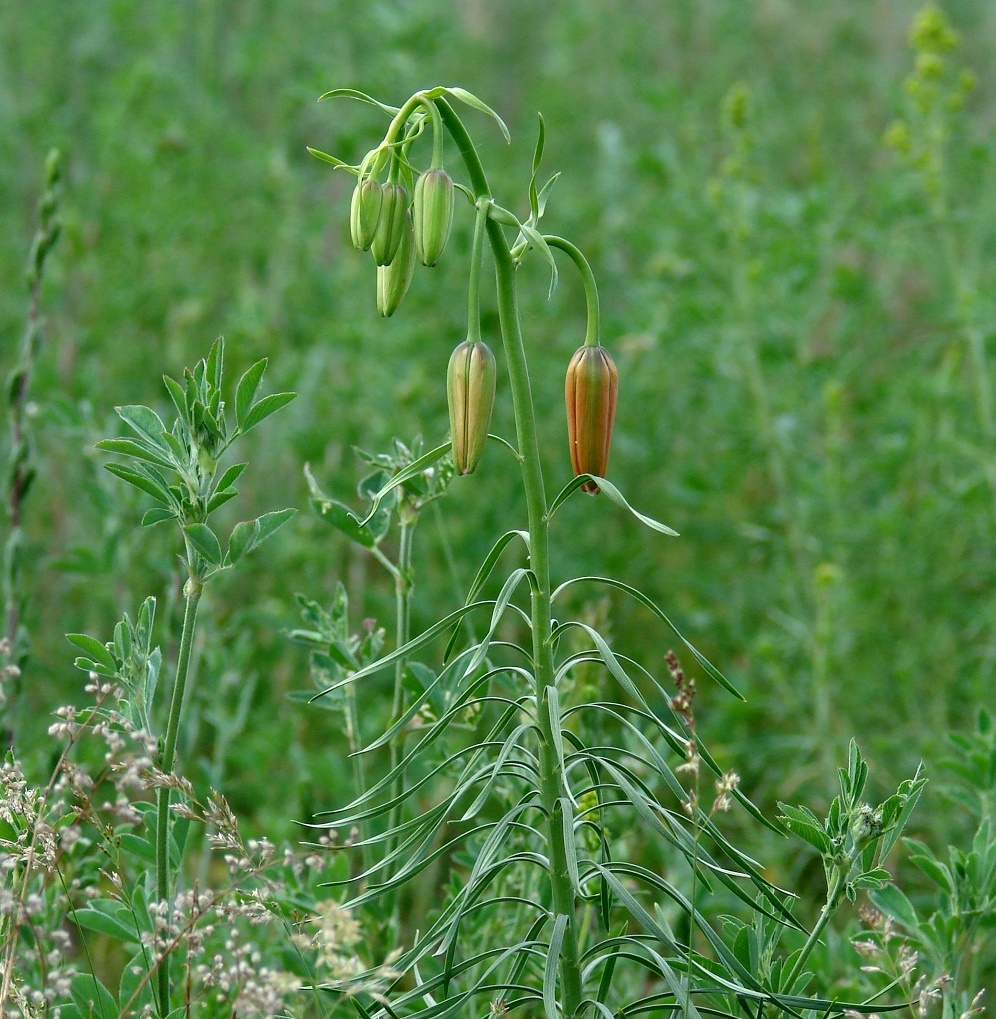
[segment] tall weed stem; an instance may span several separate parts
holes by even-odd
[[[160,770],[165,774],[171,773],[174,765],[180,721],[196,625],[196,616],[203,589],[202,583],[191,574],[184,588],[185,609],[175,677],[162,753],[160,759]],[[169,864],[170,820],[170,790],[166,786],[158,789],[156,845],[156,887],[158,900],[168,900],[170,888]],[[169,1013],[170,993],[170,969],[168,956],[162,960],[157,977],[160,1013],[164,1016]]]

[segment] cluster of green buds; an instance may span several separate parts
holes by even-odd
[[[571,462],[576,477],[585,473],[604,478],[607,469],[617,396],[618,379],[616,366],[607,350],[599,344],[580,346],[571,359],[566,373],[565,394]],[[598,494],[601,489],[593,481],[587,481],[581,486],[583,491],[593,495]]]
[[[350,212],[350,233],[353,246],[360,251],[371,250],[377,267],[377,309],[382,316],[389,317],[397,310],[412,281],[416,254],[424,266],[435,266],[441,257],[449,235],[454,211],[454,183],[442,166],[433,166],[418,177],[414,189],[414,199],[410,202],[408,187],[397,181],[382,183],[372,176],[364,176],[363,166],[352,197]]]

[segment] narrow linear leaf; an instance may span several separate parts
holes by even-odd
[[[567,853],[567,866],[572,885],[578,895],[581,895],[581,888],[577,852],[573,822],[573,809],[569,800],[565,797],[560,797],[557,802],[557,808],[560,815],[565,845]]]
[[[543,1000],[546,1019],[562,1019],[557,1005],[556,984],[562,945],[569,920],[568,916],[564,914],[557,914],[550,939],[543,979]]]
[[[368,525],[376,514],[384,497],[396,488],[420,474],[451,450],[452,443],[448,441],[419,457],[392,477],[390,481],[374,495],[371,508],[367,515],[361,522],[362,527]]]
[[[320,150],[310,146],[306,146],[307,151],[313,156],[321,160],[329,163],[338,168],[350,166],[346,162]]]
[[[444,93],[475,109],[488,115],[496,121],[506,142],[511,143],[510,132],[501,117],[490,107],[477,97],[465,89],[458,87],[446,87]]]
[[[442,618],[422,633],[384,657],[359,670],[343,680],[326,688],[313,696],[314,700],[325,694],[330,693],[341,687],[355,682],[364,677],[381,671],[391,665],[400,658],[406,658],[442,633],[469,613],[483,607],[491,606],[494,602],[480,601],[466,605]]]
[[[677,537],[679,533],[668,526],[638,511],[630,505],[617,488],[603,478],[591,477],[610,501],[627,510],[642,523],[649,528],[665,535]]]
[[[392,116],[400,112],[400,108],[390,106],[380,102],[363,92],[349,88],[338,88],[325,93],[319,97],[319,102],[334,98],[351,98],[376,107],[388,114]]]
[[[589,576],[570,580],[559,586],[552,595],[552,600],[556,600],[559,594],[574,584],[584,582],[592,582],[616,588],[625,592],[642,604],[666,624],[711,678],[740,700],[745,700],[744,695],[700,652],[685,638],[673,622],[649,597],[630,585],[612,578]]]
[[[553,254],[545,239],[540,232],[528,224],[524,223],[519,226],[523,234],[533,247],[537,249],[550,268],[551,274],[551,279],[548,294],[551,298],[558,284],[559,274]]]

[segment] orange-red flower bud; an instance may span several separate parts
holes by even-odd
[[[472,473],[482,457],[489,430],[495,395],[497,372],[495,357],[488,346],[480,341],[465,341],[455,348],[450,358],[447,373],[447,388],[453,456],[458,473],[464,475]]]
[[[600,345],[584,345],[577,350],[570,361],[566,376],[565,393],[571,460],[575,476],[589,474],[604,478],[607,468],[617,395],[617,370],[609,353]],[[594,495],[601,491],[597,485],[589,481],[582,485],[583,491]]]
[[[408,193],[402,184],[384,184],[382,188],[383,194],[381,211],[371,245],[376,264],[380,266],[390,265],[394,260],[406,230],[411,228],[408,224]]]

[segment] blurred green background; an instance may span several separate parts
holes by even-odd
[[[943,4],[962,41],[947,61],[978,73],[963,110],[943,113],[944,222],[917,172],[882,142],[891,122],[911,114],[909,26],[919,6],[911,0],[585,0],[581,2],[136,2],[38,0],[0,7],[0,327],[4,371],[13,363],[28,306],[21,281],[47,149],[64,151],[63,235],[44,285],[45,339],[30,394],[39,478],[26,506],[29,661],[18,708],[22,743],[40,746],[52,709],[81,696],[65,631],[108,636],[116,618],[156,593],[162,620],[175,619],[178,592],[172,534],[136,530],[144,504],[104,471],[93,441],[119,432],[113,405],[144,402],[166,411],[161,374],[178,375],[224,334],[232,373],[269,354],[268,390],[295,388],[300,399],[256,433],[238,516],[295,504],[303,511],[234,582],[226,577],[210,590],[186,760],[200,759],[244,815],[271,831],[337,799],[345,773],[336,719],[289,703],[286,692],[309,687],[306,658],[283,634],[296,623],[295,592],[326,600],[338,578],[348,584],[356,627],[368,616],[390,627],[394,592],[379,568],[307,512],[306,461],[329,492],[349,501],[362,471],[351,448],[384,449],[393,436],[440,441],[447,431],[444,378],[449,350],[463,338],[471,210],[462,209],[443,265],[420,273],[397,317],[377,319],[372,263],[348,247],[349,177],[307,156],[306,144],[358,162],[386,125],[378,111],[345,101],[315,103],[324,90],[351,85],[397,105],[418,87],[459,83],[501,112],[513,134],[511,148],[488,119],[467,112],[500,203],[523,213],[538,111],[547,121],[546,169],[563,171],[543,223],[587,252],[600,283],[605,341],[619,364],[620,398],[610,476],[635,505],[680,530],[677,541],[649,533],[605,500],[572,499],[554,528],[556,577],[609,573],[646,590],[747,695],[744,705],[703,681],[698,702],[700,732],[766,809],[779,797],[825,806],[851,734],[864,747],[878,792],[941,752],[941,738],[994,696],[993,446],[984,411],[992,380],[970,356],[969,333],[991,343],[996,321],[996,204],[992,141],[996,118],[996,4],[981,0]],[[525,521],[510,458],[497,446],[421,525],[416,550],[416,630],[454,607],[497,534]],[[585,331],[582,293],[567,265],[553,300],[539,259],[523,270],[523,316],[552,490],[569,480],[562,373]],[[634,604],[615,599],[583,609],[606,617],[619,649],[659,672],[672,638]],[[251,683],[253,712],[227,752],[226,775],[211,771],[219,721]],[[960,822],[928,794],[914,826],[956,837]],[[388,679],[362,695],[370,733],[384,721]],[[493,428],[512,436],[506,391]],[[485,335],[498,335],[492,296],[485,293]]]

